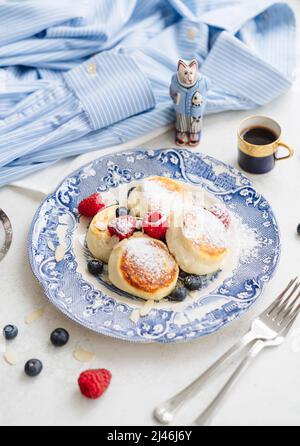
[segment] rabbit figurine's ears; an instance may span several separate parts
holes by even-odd
[[[195,67],[198,72],[198,63],[196,59],[192,59],[191,61],[187,62],[181,59],[178,62],[177,69],[178,71],[181,67],[184,68],[190,68]]]

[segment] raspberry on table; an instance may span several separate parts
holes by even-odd
[[[97,369],[93,370],[88,370],[80,374],[78,380],[78,384],[82,395],[90,399],[98,399],[106,391],[109,386],[111,381],[112,375],[110,371],[106,369]]]

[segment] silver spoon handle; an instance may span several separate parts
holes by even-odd
[[[246,356],[232,374],[220,391],[209,405],[200,415],[194,422],[193,425],[202,426],[209,426],[217,410],[221,405],[224,401],[227,396],[242,374],[250,365],[254,360],[259,353],[264,347],[264,341],[257,341]]]
[[[223,368],[224,364],[228,362],[232,357],[235,354],[250,344],[250,349],[256,338],[250,331],[237,343],[232,347],[223,355],[207,370],[188,386],[171,398],[157,406],[154,412],[154,416],[161,424],[168,424],[172,422],[176,413],[181,406],[195,396],[208,379],[219,370]]]

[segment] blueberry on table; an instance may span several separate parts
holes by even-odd
[[[300,222],[297,227],[297,232],[300,237]]]
[[[61,347],[65,345],[66,345],[69,340],[69,334],[65,329],[61,328],[56,328],[51,334],[50,339],[52,344],[56,347]]]
[[[129,215],[130,212],[128,208],[124,207],[118,207],[116,210],[116,217],[119,218],[119,217]]]
[[[169,298],[173,301],[181,302],[182,301],[187,297],[188,292],[186,288],[184,287],[178,287],[170,294]]]
[[[203,284],[202,282],[202,278],[201,276],[197,276],[192,275],[185,277],[184,282],[185,287],[191,291],[195,291],[201,289]]]
[[[10,325],[6,325],[3,330],[4,336],[6,340],[11,340],[17,337],[18,333],[18,328],[14,325],[8,324]]]
[[[25,374],[30,377],[34,377],[39,375],[41,372],[43,368],[43,365],[41,361],[37,359],[32,359],[28,361],[27,361],[24,368]]]
[[[90,260],[88,263],[88,271],[93,275],[98,275],[102,273],[103,272],[104,264],[99,260],[97,260],[93,259],[95,260]]]

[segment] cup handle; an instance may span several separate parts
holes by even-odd
[[[274,155],[276,161],[278,161],[290,158],[291,157],[294,155],[294,150],[287,144],[282,141],[279,141],[278,143],[278,147],[283,147],[287,149],[289,153],[285,156],[279,157],[279,159],[276,155],[276,152]]]

